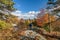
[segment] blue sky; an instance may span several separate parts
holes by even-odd
[[[18,18],[28,19],[32,19],[36,18],[36,16],[39,12],[40,14],[40,10],[46,8],[47,6],[47,1],[49,0],[13,0],[15,3],[14,7],[18,10],[15,11],[11,13],[14,15],[19,17]]]
[[[26,13],[30,11],[38,11],[42,9],[42,8],[46,8],[47,6],[47,0],[14,0],[15,4],[14,7],[18,10],[23,11],[21,12]]]
[[[49,0],[13,0],[15,3],[14,7],[18,10],[12,12],[11,14],[16,15],[14,16],[18,16],[18,18],[29,19],[33,19],[37,17],[35,16],[39,13],[40,13],[42,12],[39,10],[46,8],[47,6],[47,1]],[[52,10],[53,10],[53,9],[52,8]],[[41,14],[41,15],[42,15],[43,14]]]

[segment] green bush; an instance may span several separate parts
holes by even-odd
[[[47,26],[43,28],[47,31],[50,31],[49,27]]]
[[[50,30],[49,25],[47,24],[45,24],[43,28],[47,31],[49,32]]]
[[[12,27],[13,26],[9,23],[4,22],[6,21],[1,21],[0,19],[0,29],[7,29]]]

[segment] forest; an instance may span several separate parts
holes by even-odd
[[[25,20],[21,18],[22,19],[18,19],[18,17],[14,15],[13,15],[10,13],[18,9],[14,8],[15,2],[12,0],[0,0],[0,40],[60,40],[60,0],[55,0],[57,1],[52,0],[48,0],[47,5],[50,5],[48,6],[44,9],[42,9],[40,13],[37,14],[36,18],[32,19],[29,19]],[[51,7],[51,5],[52,5],[52,6]]]

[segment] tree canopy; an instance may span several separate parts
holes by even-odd
[[[0,0],[0,8],[4,8],[5,6],[6,9],[11,11],[14,10],[14,6],[13,8],[14,3],[13,0]]]

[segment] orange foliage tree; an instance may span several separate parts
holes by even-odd
[[[55,21],[57,19],[55,17],[47,13],[45,14],[41,17],[37,17],[36,21],[38,26],[42,26],[47,23]]]

